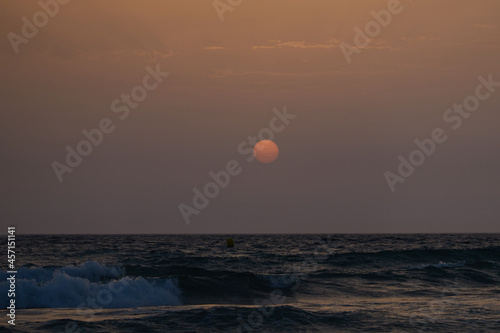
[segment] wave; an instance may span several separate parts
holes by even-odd
[[[211,270],[195,267],[184,267],[180,266],[160,268],[176,274],[168,277],[146,277],[125,275],[133,271],[137,273],[156,270],[152,267],[146,268],[136,267],[132,269],[119,266],[106,266],[90,260],[78,266],[52,267],[19,267],[16,281],[16,307],[21,308],[119,308],[171,305],[181,305],[187,300],[189,304],[222,303],[234,301],[239,304],[248,303],[255,298],[268,297],[268,293],[274,289],[290,289],[297,283],[298,277],[294,275],[278,274],[256,274],[248,272],[239,272],[220,270]],[[8,285],[6,272],[0,272],[0,293],[7,293]],[[0,300],[0,306],[7,306],[6,301]]]
[[[290,288],[297,284],[299,277],[295,275],[279,274],[272,274],[268,275],[260,274],[256,275],[260,280],[263,284],[271,288],[278,288],[285,289]]]
[[[123,272],[117,267],[108,267],[95,262],[87,262],[77,267],[71,266],[57,268],[21,267],[18,271],[16,282],[16,307],[21,308],[117,308],[169,305],[180,305],[182,294],[175,278],[155,279],[146,279],[142,277],[134,277],[122,276]],[[8,282],[0,282],[0,291],[6,294],[8,289]],[[7,302],[2,298],[1,306],[6,308]],[[2,272],[2,281],[6,280],[7,274]]]
[[[406,269],[413,270],[425,269],[430,267],[441,268],[448,268],[461,267],[465,266],[466,263],[465,262],[453,263],[440,262],[437,264],[428,264],[422,265],[410,266]]]
[[[154,332],[177,331],[198,332],[293,332],[330,331],[334,328],[342,328],[348,323],[356,322],[362,320],[370,320],[374,319],[374,314],[363,310],[337,311],[316,311],[303,309],[289,305],[259,306],[247,306],[222,305],[218,306],[204,306],[176,309],[166,308],[144,309],[142,313],[133,312],[124,310],[119,312],[96,314],[92,321],[86,321],[76,317],[72,319],[67,318],[51,320],[42,324],[36,323],[36,329],[41,330],[60,331],[68,327],[75,327],[87,331]]]
[[[71,277],[77,277],[89,280],[90,281],[102,281],[123,276],[124,272],[122,268],[118,266],[109,267],[93,261],[89,261],[77,266],[72,265],[63,267],[35,267],[25,266],[21,267],[17,270],[19,278],[26,280],[34,280],[37,282],[47,282],[53,279],[54,275],[57,273],[63,273]],[[3,272],[0,272],[0,277],[3,281],[5,275],[7,278],[7,273]]]
[[[76,308],[80,307],[119,308],[190,304],[250,304],[256,299],[266,298],[272,290],[280,289],[286,297],[294,297],[304,293],[321,292],[321,286],[327,284],[338,292],[349,294],[355,292],[352,287],[365,281],[383,281],[395,287],[401,286],[410,281],[430,282],[434,284],[445,284],[454,279],[481,285],[493,285],[499,283],[500,266],[497,261],[500,254],[500,247],[470,249],[425,249],[384,251],[364,253],[356,252],[330,254],[323,260],[318,260],[317,265],[304,266],[300,260],[287,266],[287,257],[282,258],[282,265],[271,271],[272,265],[262,266],[264,273],[251,271],[246,264],[235,264],[231,261],[224,264],[206,264],[202,267],[183,265],[151,264],[147,263],[120,265],[104,265],[94,261],[89,261],[77,266],[70,265],[62,267],[40,267],[29,264],[18,269],[16,299],[18,308]],[[0,293],[6,294],[8,289],[5,272],[0,272]],[[1,298],[0,306],[7,306],[6,299]],[[295,263],[306,271],[293,269]]]
[[[438,262],[442,261],[453,262],[468,262],[480,260],[487,261],[494,261],[500,257],[500,247],[496,246],[487,247],[464,249],[457,249],[443,248],[439,249],[433,248],[425,248],[401,250],[388,250],[368,252],[353,252],[337,253],[329,256],[326,262],[342,266],[353,266],[361,264],[367,264],[385,262],[395,263],[416,262]]]

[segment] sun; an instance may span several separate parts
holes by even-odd
[[[278,157],[279,153],[279,149],[278,147],[273,141],[269,140],[262,140],[257,143],[254,148],[253,153],[257,160],[262,163],[270,163],[274,161]]]

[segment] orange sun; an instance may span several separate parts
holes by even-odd
[[[273,141],[269,140],[262,140],[257,143],[254,148],[253,153],[256,158],[259,162],[266,163],[270,163],[274,161],[278,157],[279,153],[279,149],[278,147]]]

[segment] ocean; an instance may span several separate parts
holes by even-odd
[[[500,234],[380,234],[284,235],[16,235],[16,326],[8,325],[6,315],[8,283],[6,269],[0,273],[1,331],[9,332],[500,332]],[[228,236],[234,238],[235,248],[225,247]]]

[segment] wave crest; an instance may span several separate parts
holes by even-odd
[[[58,268],[29,268],[23,267],[18,270],[16,282],[16,307],[21,308],[120,308],[167,305],[181,305],[181,291],[178,286],[176,278],[152,279],[146,279],[142,277],[120,277],[123,273],[119,268],[106,266],[95,262],[86,262],[79,267],[69,266]],[[5,280],[0,283],[0,291],[7,294],[8,284]],[[6,307],[7,303],[2,300],[1,307]]]

